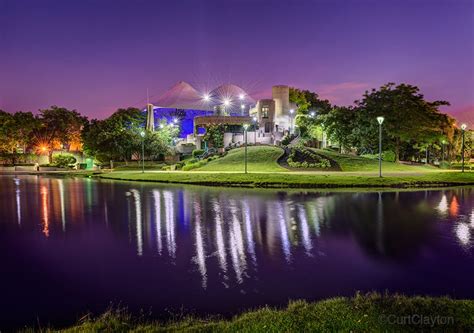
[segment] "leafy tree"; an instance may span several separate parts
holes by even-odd
[[[370,93],[366,92],[363,96],[362,100],[356,102],[358,107],[356,123],[354,133],[358,138],[358,142],[359,148],[366,149],[375,148],[377,143],[378,128],[378,124],[376,120],[376,116],[384,116],[385,120],[383,124],[383,129],[386,133],[385,138],[389,139],[386,143],[386,147],[392,147],[395,152],[397,161],[399,160],[401,147],[403,142],[427,142],[438,140],[450,126],[450,118],[440,113],[438,107],[444,105],[450,105],[445,101],[439,101],[429,102],[425,100],[423,95],[419,93],[419,87],[404,84],[396,85],[393,83],[388,83],[377,90],[373,89]]]
[[[222,148],[224,144],[224,126],[222,125],[211,125],[206,128],[206,132],[203,137],[203,140],[208,142],[211,145],[216,148]]]
[[[324,115],[320,116],[320,120],[324,128],[327,133],[330,140],[335,141],[339,143],[341,149],[349,149],[354,146],[354,140],[353,130],[355,125],[356,117],[356,110],[352,107],[335,107],[328,113]]]
[[[320,116],[328,113],[331,109],[331,105],[328,100],[324,100],[320,99],[317,93],[306,90],[302,90],[291,87],[289,93],[290,102],[295,103],[297,106],[295,118],[295,122],[300,131],[300,135],[304,138],[310,138],[317,139],[312,134],[320,133],[322,129],[321,127]],[[311,116],[313,112],[315,116]]]
[[[42,150],[46,150],[48,154],[48,163],[51,163],[53,150],[58,147],[68,147],[74,141],[78,142],[80,139],[81,131],[83,127],[87,122],[87,118],[81,115],[75,110],[69,110],[62,107],[53,106],[48,109],[40,110],[39,120],[41,125],[35,134],[36,145]]]
[[[169,145],[173,144],[176,137],[179,131],[178,127],[172,125],[167,125],[165,121],[161,123],[155,132],[146,131],[144,138],[140,135],[144,127],[146,116],[138,109],[132,108],[118,110],[108,118],[104,120],[94,120],[83,129],[82,136],[84,150],[88,155],[96,157],[99,161],[104,162],[112,160],[116,160],[128,162],[132,157],[141,155],[142,140],[144,140],[145,156],[149,159],[156,159],[169,151]]]

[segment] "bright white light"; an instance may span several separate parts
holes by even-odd
[[[448,204],[447,197],[444,193],[442,197],[442,198],[438,206],[437,207],[438,211],[443,214],[447,214],[449,206],[448,208]]]
[[[311,117],[314,117],[315,116],[315,112],[313,110],[310,114]]]
[[[248,129],[249,125],[250,124],[243,124],[243,127],[246,131]]]
[[[459,240],[462,245],[468,245],[470,241],[470,232],[468,227],[467,224],[461,223],[460,222],[457,226],[455,231],[457,236]]]
[[[384,117],[380,117],[382,116],[378,117],[377,116],[377,120],[380,125],[382,125],[383,121],[384,121]]]
[[[223,103],[225,106],[229,106],[231,101],[229,100],[231,99],[225,99],[223,102]]]
[[[145,132],[143,131],[140,132],[141,137],[144,137],[145,136]]]
[[[464,122],[461,126],[462,131],[463,130],[466,130],[467,126]]]
[[[210,98],[209,94],[205,94],[203,97],[203,100],[207,102],[211,99]]]
[[[244,109],[245,107],[245,105],[243,104],[241,104],[241,109]]]
[[[178,119],[177,118],[173,118],[173,123],[175,123],[175,125],[178,121]]]
[[[294,113],[294,109],[290,109],[289,111],[291,115],[292,114]]]
[[[244,95],[242,94],[240,94],[239,97],[240,100],[243,100],[244,99]]]
[[[255,115],[253,118],[254,123],[255,122],[257,121],[257,117]]]
[[[158,126],[162,129],[164,128],[164,124],[162,123]]]

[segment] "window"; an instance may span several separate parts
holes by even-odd
[[[262,118],[268,118],[269,108],[268,106],[263,106],[262,109]]]

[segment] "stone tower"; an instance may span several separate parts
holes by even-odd
[[[284,116],[288,114],[290,108],[289,99],[289,87],[285,85],[277,85],[272,87],[272,97],[275,102],[275,117],[280,117]]]

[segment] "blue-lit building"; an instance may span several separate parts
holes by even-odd
[[[248,115],[249,109],[255,105],[255,100],[248,95],[243,89],[235,85],[229,84],[222,85],[212,91],[206,92],[207,91],[200,92],[188,83],[183,81],[180,81],[156,100],[152,101],[154,122],[154,128],[158,129],[160,123],[164,120],[169,123],[177,121],[181,127],[180,137],[185,139],[188,134],[193,134],[194,118],[198,116],[224,115],[237,116]]]

